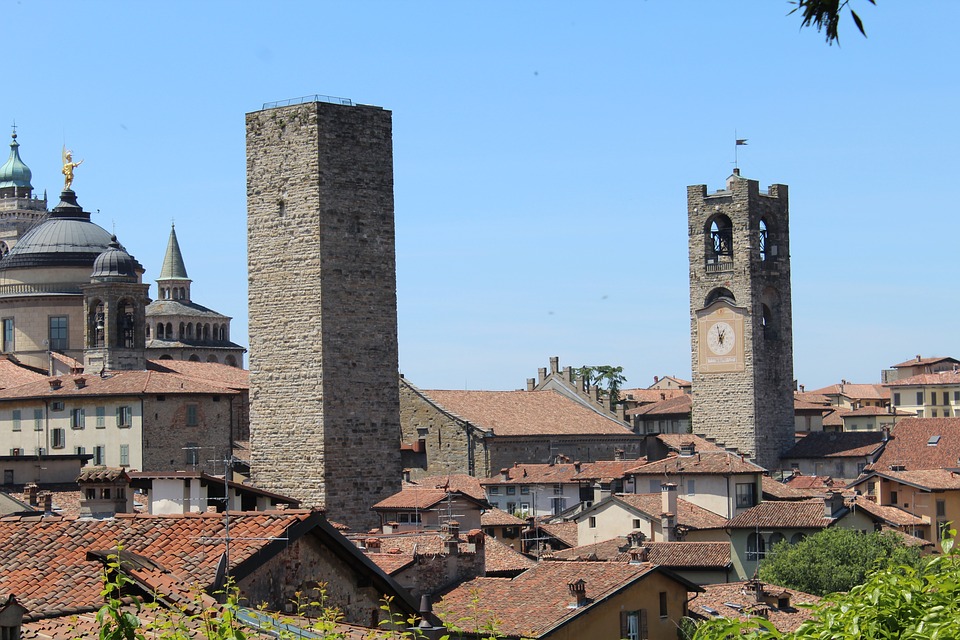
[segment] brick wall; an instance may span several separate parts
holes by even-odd
[[[331,519],[362,529],[377,525],[370,506],[400,489],[398,366],[391,112],[379,108],[314,102],[246,114],[247,141],[250,371],[251,469],[256,486],[300,499],[305,506],[324,505]]]

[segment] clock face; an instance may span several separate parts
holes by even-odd
[[[707,333],[707,345],[711,352],[717,355],[725,355],[731,352],[735,346],[736,342],[735,332],[732,326],[724,321],[718,321],[711,325]]]

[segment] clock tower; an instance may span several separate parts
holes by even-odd
[[[723,189],[708,195],[705,184],[687,187],[693,388],[692,432],[714,438],[726,447],[733,447],[767,469],[778,469],[780,455],[794,444],[793,377],[788,190],[786,185],[774,184],[761,193],[758,181],[742,178],[736,168]]]

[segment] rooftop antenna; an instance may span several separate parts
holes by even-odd
[[[735,169],[739,169],[738,158],[738,146],[747,146],[748,140],[747,138],[742,139],[738,138],[736,130],[735,131]]]

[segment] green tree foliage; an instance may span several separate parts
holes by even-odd
[[[848,593],[832,594],[814,610],[814,616],[792,633],[780,633],[765,619],[757,618],[744,622],[716,619],[700,624],[693,640],[723,640],[729,638],[741,638],[745,640],[830,640],[839,638],[922,640],[943,640],[960,638],[960,560],[960,556],[953,547],[955,530],[943,542],[944,555],[929,558],[918,567],[888,565],[873,572],[864,583],[853,587]]]
[[[591,366],[585,365],[575,370],[576,374],[584,380],[588,386],[595,385],[607,391],[609,395],[611,407],[619,402],[619,391],[623,383],[627,380],[623,374],[623,366],[615,367],[608,365],[603,365]]]
[[[831,45],[835,43],[839,44],[839,22],[844,9],[848,8],[851,0],[791,0],[791,4],[797,5],[789,14],[799,12],[802,17],[802,27],[814,26],[818,32],[825,33],[827,43]],[[855,24],[862,35],[866,37],[865,29],[861,19],[854,9],[850,8],[849,12]],[[875,6],[875,0],[865,0]]]
[[[847,591],[856,585],[863,583],[870,571],[880,566],[905,565],[917,568],[921,563],[919,549],[906,546],[901,539],[891,532],[873,532],[865,534],[849,529],[831,527],[806,538],[797,544],[791,544],[785,541],[775,545],[759,568],[759,578],[767,582],[821,596],[834,592]]]

